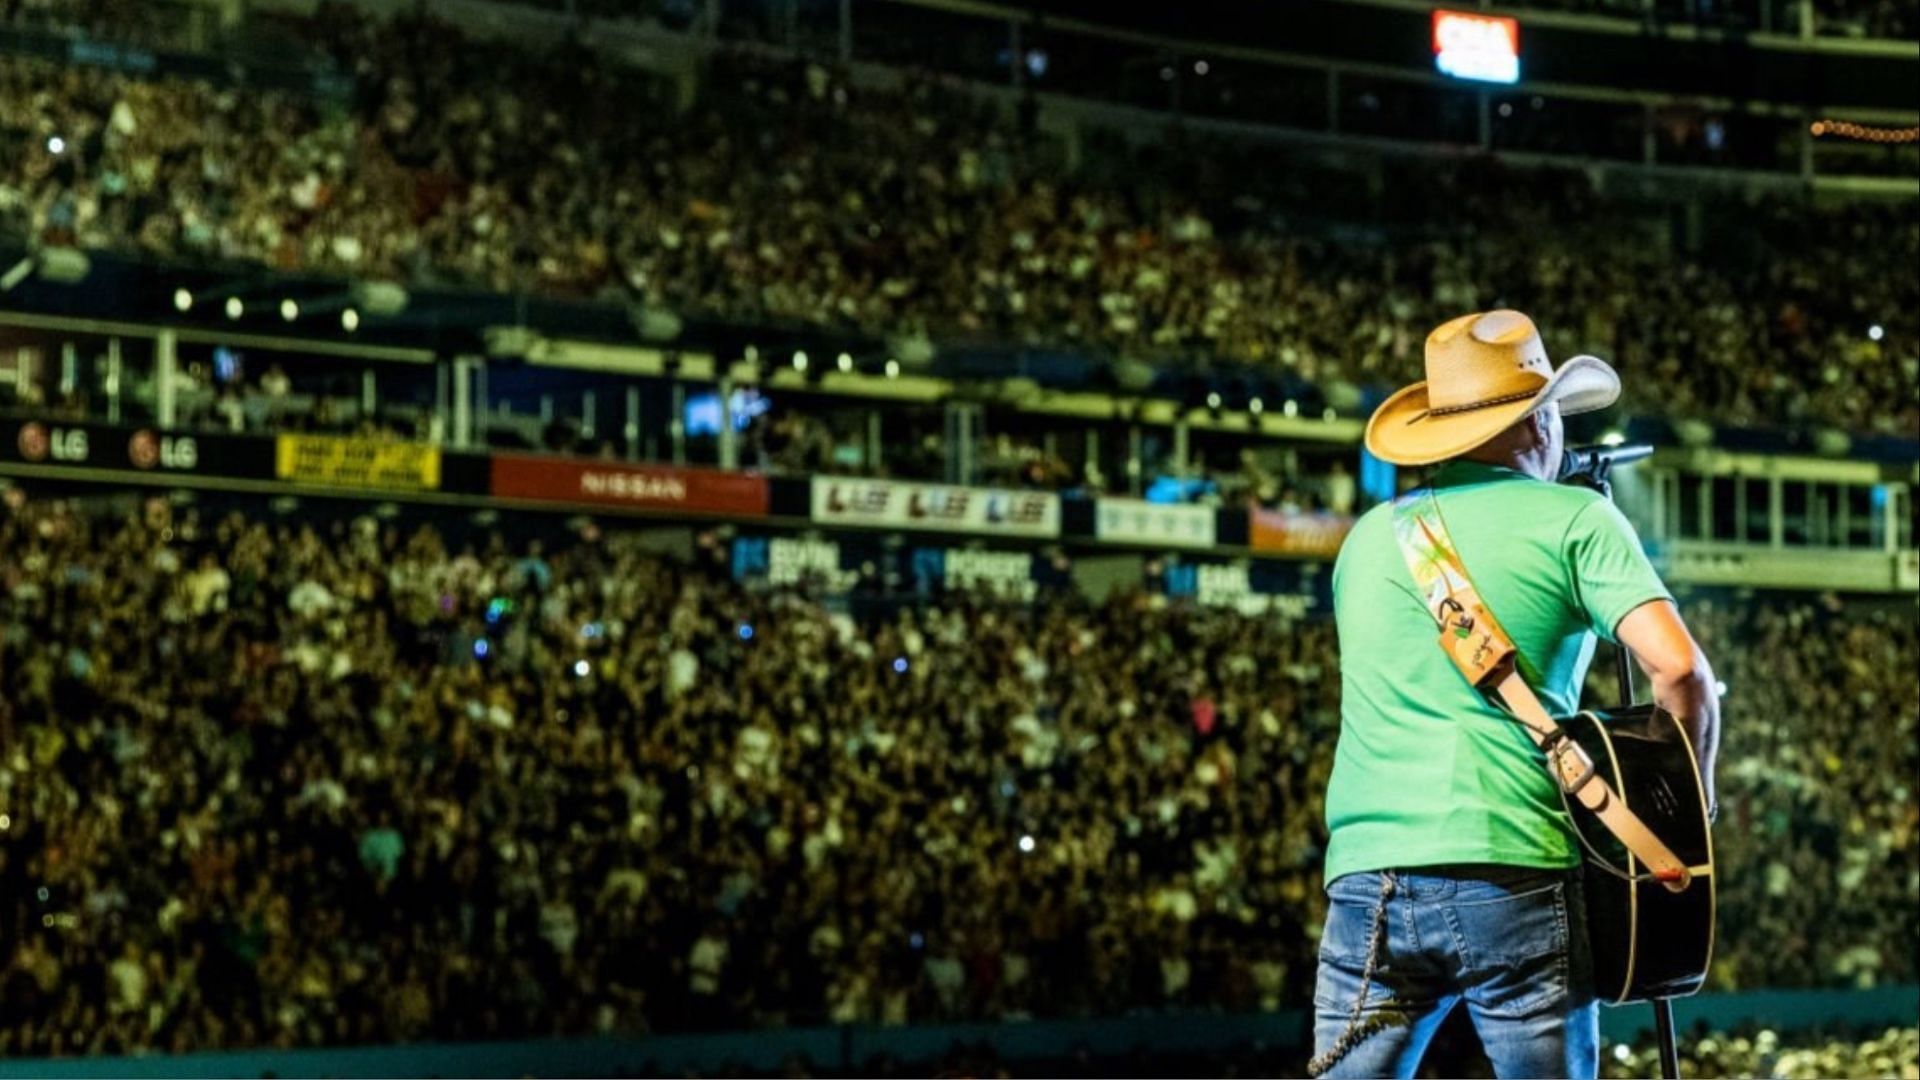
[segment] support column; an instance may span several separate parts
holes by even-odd
[[[1010,84],[1017,89],[1025,82],[1025,61],[1021,27],[1018,18],[1009,18],[1008,25],[1009,54],[1011,58],[1010,69]]]
[[[625,397],[625,420],[623,432],[627,460],[638,460],[640,456],[641,402],[641,394],[638,386],[630,385],[627,389]]]
[[[155,374],[157,423],[165,429],[174,426],[176,419],[176,392],[175,379],[177,368],[177,337],[173,330],[162,330],[155,339]]]
[[[451,429],[449,433],[451,445],[462,449],[472,447],[474,440],[474,416],[473,401],[478,362],[472,356],[458,356],[452,361],[451,378]]]
[[[121,339],[117,334],[108,338],[106,387],[107,395],[107,417],[109,423],[119,423],[121,419],[122,401],[122,358]]]
[[[669,423],[670,449],[670,461],[676,465],[686,465],[685,398],[685,389],[681,383],[676,382],[672,384],[670,396],[671,411]],[[728,400],[732,380],[724,378],[721,383],[721,413],[723,431],[730,417]]]
[[[1144,439],[1140,424],[1134,423],[1128,426],[1128,455],[1125,465],[1127,476],[1127,489],[1129,494],[1139,498],[1144,492],[1144,463],[1142,459],[1144,452]]]
[[[488,365],[483,361],[476,360],[474,366],[474,389],[473,430],[469,439],[472,445],[484,447],[488,440],[488,416],[487,403],[489,395],[488,374]]]
[[[1769,478],[1769,546],[1774,549],[1784,548],[1784,483],[1779,476]]]
[[[718,435],[719,463],[722,469],[738,469],[739,449],[732,408],[734,384],[730,376],[721,379],[719,383],[720,407],[720,430]],[[676,406],[676,422],[682,415],[682,409]]]

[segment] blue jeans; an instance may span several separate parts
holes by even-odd
[[[1392,880],[1380,946],[1357,1033],[1348,1038],[1352,1048],[1323,1075],[1334,1077],[1413,1077],[1436,1030],[1456,1003],[1463,1000],[1498,1077],[1592,1078],[1598,1074],[1598,1021],[1579,872],[1499,866],[1440,866],[1345,875],[1328,884],[1329,910],[1321,945],[1315,1001],[1315,1057],[1325,1053],[1349,1030],[1385,879]]]

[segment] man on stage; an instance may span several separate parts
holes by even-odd
[[[1430,1038],[1452,1006],[1463,1001],[1499,1076],[1594,1077],[1598,1068],[1598,1026],[1580,888],[1578,844],[1555,782],[1527,731],[1471,686],[1436,642],[1436,625],[1396,538],[1392,504],[1363,515],[1340,552],[1333,578],[1342,667],[1342,727],[1327,798],[1329,911],[1319,954],[1313,1072],[1330,1076],[1413,1076]],[[1650,678],[1656,702],[1675,716],[1694,742],[1710,803],[1719,724],[1714,675],[1624,517],[1601,494],[1556,483],[1563,453],[1562,415],[1605,408],[1620,395],[1617,373],[1598,358],[1579,355],[1555,370],[1532,321],[1517,311],[1495,311],[1456,318],[1433,331],[1425,344],[1426,379],[1383,402],[1366,429],[1367,448],[1388,463],[1423,467],[1458,553],[1484,601],[1519,647],[1520,672],[1553,716],[1574,713],[1598,635],[1628,646]]]

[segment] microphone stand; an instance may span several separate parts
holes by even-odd
[[[1661,1074],[1666,1080],[1680,1080],[1679,1059],[1671,998],[1655,997],[1648,1002],[1653,1009],[1660,1060]],[[1613,498],[1610,477],[1615,458],[1607,452],[1608,448],[1596,448],[1583,452],[1580,464],[1588,466],[1561,479],[1581,482],[1599,492],[1611,502]],[[1631,707],[1636,704],[1632,653],[1623,643],[1616,643],[1617,683],[1622,707]],[[1641,451],[1622,456],[1632,460],[1646,455]]]

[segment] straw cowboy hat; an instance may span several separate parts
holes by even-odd
[[[1398,465],[1429,464],[1463,454],[1479,446],[1548,403],[1558,402],[1563,415],[1604,409],[1618,398],[1621,386],[1616,372],[1598,357],[1575,356],[1556,370],[1550,363],[1537,328],[1526,315],[1509,309],[1460,316],[1434,330],[1425,343],[1426,380],[1398,391],[1381,404],[1368,423],[1365,436],[1366,448],[1379,459]]]

